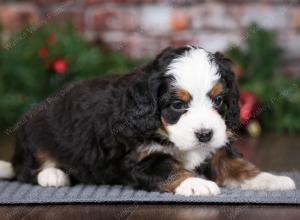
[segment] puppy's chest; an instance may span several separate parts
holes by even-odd
[[[215,152],[215,149],[207,148],[198,148],[200,149],[193,150],[186,152],[182,153],[182,161],[185,168],[189,170],[193,170],[197,167],[201,166],[205,161],[206,160],[212,157],[212,156]]]
[[[187,151],[181,151],[176,148],[177,147],[171,146],[165,146],[158,144],[154,143],[152,144],[144,144],[138,147],[138,160],[141,160],[147,156],[153,153],[158,153],[158,152],[172,155],[177,160],[181,161],[185,169],[192,170],[204,163],[204,161],[212,156],[215,152],[215,150],[211,148],[201,148],[193,150]]]

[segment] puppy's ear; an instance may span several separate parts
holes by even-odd
[[[168,47],[155,57],[156,58],[145,66],[135,70],[134,78],[132,81],[132,85],[122,95],[122,102],[120,115],[116,118],[121,121],[116,123],[120,128],[114,128],[117,130],[122,130],[123,135],[127,137],[133,137],[136,139],[140,137],[145,138],[145,136],[151,136],[160,128],[160,112],[159,103],[160,98],[168,89],[168,78],[164,74],[172,60],[176,58],[178,54],[186,50],[186,47],[178,48],[175,49]]]
[[[224,55],[218,52],[213,55],[215,56],[214,57],[216,62],[219,67],[219,72],[221,76],[225,81],[228,89],[229,90],[227,95],[225,98],[225,102],[227,105],[227,109],[225,114],[225,118],[226,122],[228,128],[232,130],[237,130],[239,127],[240,123],[240,119],[239,98],[239,92],[234,72],[233,72],[231,67],[233,62],[229,59],[224,57]]]
[[[168,61],[172,52],[172,48],[166,48],[152,61],[144,67],[135,70],[134,78],[132,81],[132,85],[122,95],[122,102],[120,115],[116,118],[121,121],[114,123],[115,130],[122,131],[122,133],[126,138],[131,137],[137,139],[138,137],[145,138],[145,136],[151,136],[157,131],[160,126],[160,114],[158,104],[160,95],[163,91],[163,87],[166,87],[165,78],[163,72],[166,71]],[[116,128],[117,125],[121,128]]]
[[[130,88],[128,88],[124,97],[124,103],[126,115],[126,119],[129,127],[133,135],[139,137],[144,137],[152,134],[157,131],[160,125],[159,115],[158,108],[158,99],[157,95],[160,82],[154,78],[146,76],[142,74],[139,79],[136,80]]]

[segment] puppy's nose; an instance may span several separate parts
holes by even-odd
[[[205,143],[211,140],[211,139],[213,135],[213,131],[210,129],[202,129],[195,133],[196,135],[196,136],[200,142]]]

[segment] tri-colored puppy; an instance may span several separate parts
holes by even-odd
[[[166,48],[152,62],[135,70],[127,75],[103,77],[73,84],[56,95],[52,102],[41,103],[42,107],[32,111],[26,121],[18,129],[16,133],[17,142],[12,164],[1,161],[0,176],[8,178],[14,177],[20,181],[55,187],[78,183],[101,184],[120,184],[127,185],[140,189],[170,192],[187,196],[194,195],[215,195],[220,193],[219,187],[225,186],[264,190],[288,190],[296,188],[293,180],[288,177],[274,175],[261,171],[234,152],[231,147],[232,135],[239,124],[239,96],[234,74],[230,68],[230,61],[218,53],[210,53],[200,47],[187,46],[178,48]],[[201,179],[200,174],[207,177]]]

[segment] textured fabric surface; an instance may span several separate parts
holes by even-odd
[[[277,191],[272,192],[234,189],[222,189],[222,193],[220,195],[211,197],[205,197],[197,196],[187,197],[175,195],[169,193],[149,192],[138,190],[134,190],[130,188],[122,186],[105,186],[83,185],[77,185],[72,187],[52,188],[53,187],[45,188],[28,184],[23,184],[18,182],[0,181],[0,203],[3,204],[42,203],[116,203],[114,202],[124,203],[128,202],[133,203],[198,203],[245,203],[278,204],[300,204],[300,192],[299,188],[300,184],[300,172],[290,172],[286,173],[280,173],[280,175],[287,175],[294,179],[297,185],[297,189],[292,191],[287,191],[283,192]]]

